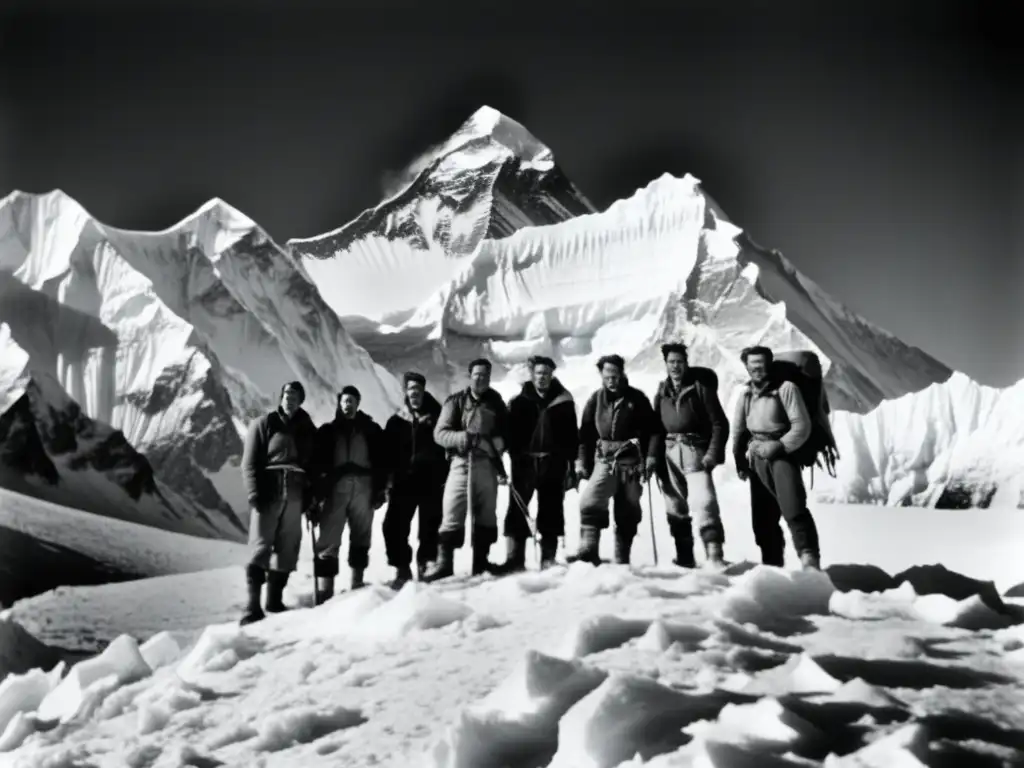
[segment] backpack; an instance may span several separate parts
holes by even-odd
[[[797,387],[801,394],[811,419],[812,427],[810,437],[793,456],[798,466],[811,468],[813,485],[813,470],[815,466],[825,469],[831,477],[836,477],[835,470],[836,461],[840,458],[830,423],[830,407],[823,383],[823,374],[820,360],[815,353],[808,351],[780,352],[775,356],[769,374],[775,382],[790,381]],[[749,413],[750,401],[750,391],[745,394],[745,411]]]

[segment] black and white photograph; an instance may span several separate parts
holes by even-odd
[[[627,3],[370,0],[8,0],[0,5],[0,768],[1024,768],[1024,61],[1013,4],[961,1],[641,0]]]

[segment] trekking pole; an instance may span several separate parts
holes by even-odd
[[[314,568],[314,583],[313,587],[314,597],[314,607],[320,605],[319,585],[316,575],[316,558],[317,552],[315,527],[312,520],[307,516],[307,525],[310,535],[312,551],[312,560]]]
[[[658,555],[657,551],[655,527],[654,520],[652,484],[649,477],[647,478],[648,496],[648,501],[653,557],[655,566],[658,566]]]

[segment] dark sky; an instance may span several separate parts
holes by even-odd
[[[782,250],[802,271],[862,315],[986,384],[1005,385],[1024,376],[1024,313],[1018,287],[1024,283],[1024,123],[1020,110],[1024,70],[1004,2],[896,2],[624,2],[605,15],[582,2],[473,3],[422,2],[420,11],[393,0],[364,3],[288,1],[174,3],[175,10],[130,11],[128,4],[5,0],[0,11],[0,187],[42,192],[59,186],[107,223],[130,228],[164,228],[216,195],[254,217],[279,240],[331,230],[378,202],[384,177],[451,132],[482,103],[518,119],[553,150],[561,166],[601,208],[664,172],[696,174],[729,215],[762,244]]]

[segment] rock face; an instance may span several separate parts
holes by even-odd
[[[144,524],[160,529],[204,537],[243,541],[246,528],[224,501],[208,507],[172,489],[156,478],[151,463],[127,441],[123,432],[88,417],[51,374],[34,369],[29,354],[13,340],[9,325],[0,324],[0,448],[0,478],[4,487],[66,506],[100,515]]]
[[[245,508],[238,469],[244,431],[254,417],[273,406],[285,381],[301,380],[307,392],[306,408],[318,422],[333,417],[336,393],[345,382],[357,385],[363,393],[363,409],[380,418],[389,414],[402,398],[397,381],[350,338],[338,319],[292,259],[253,222],[216,199],[173,228],[157,233],[130,232],[102,225],[62,192],[34,196],[17,192],[0,201],[0,271],[3,275],[0,321],[10,324],[14,338],[31,354],[34,374],[51,376],[88,419],[113,427],[151,463],[157,477],[196,506],[231,520]]]

